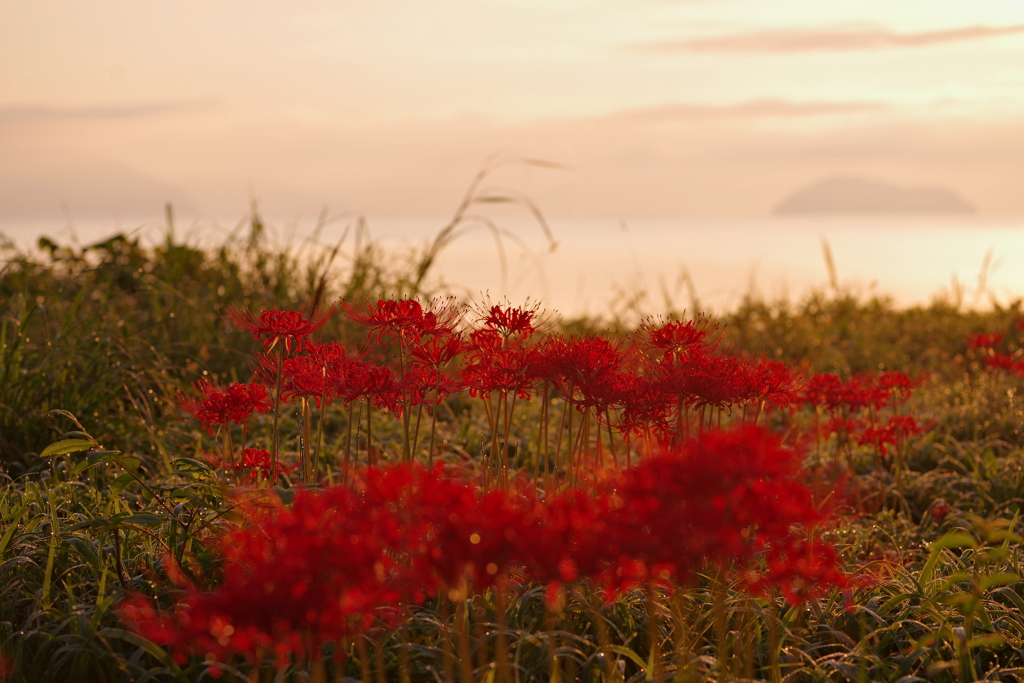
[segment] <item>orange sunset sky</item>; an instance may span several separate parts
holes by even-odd
[[[335,212],[439,214],[451,212],[476,169],[493,153],[541,158],[565,164],[567,170],[505,168],[499,180],[529,195],[550,215],[760,216],[768,214],[785,196],[826,176],[855,175],[904,186],[942,186],[955,192],[986,216],[1024,216],[1024,2],[1017,0],[488,0],[181,1],[171,2],[0,0],[0,219],[159,215],[168,199],[183,216],[240,217],[255,195],[266,214],[314,217],[325,205]]]

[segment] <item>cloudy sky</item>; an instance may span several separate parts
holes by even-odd
[[[154,1],[0,0],[0,217],[35,219],[61,215],[134,216],[157,214],[168,199],[183,213],[211,217],[241,216],[254,196],[269,215],[315,216],[322,209],[393,215],[449,213],[485,159],[541,158],[564,165],[562,170],[505,166],[494,180],[527,194],[551,215],[758,216],[768,214],[787,195],[826,176],[861,176],[908,187],[940,186],[952,189],[986,216],[1024,216],[1024,1],[1012,0],[438,0]]]

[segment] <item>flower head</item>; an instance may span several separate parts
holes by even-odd
[[[234,383],[223,392],[217,391],[209,380],[203,379],[192,385],[199,398],[192,398],[183,394],[178,397],[179,406],[193,416],[208,433],[213,434],[213,428],[232,422],[238,424],[246,423],[254,412],[266,412],[270,410],[265,386],[257,383],[249,384]]]
[[[323,326],[334,311],[334,307],[315,309],[309,314],[308,318],[298,311],[270,310],[264,311],[257,317],[247,309],[242,309],[232,304],[224,316],[236,327],[251,333],[254,339],[263,342],[265,351],[271,351],[279,342],[283,342],[287,351],[291,352],[299,340],[303,339]]]
[[[462,315],[453,298],[433,299],[426,308],[416,299],[378,300],[375,305],[367,301],[362,304],[353,303],[342,300],[340,304],[346,316],[356,322],[369,328],[368,338],[376,340],[378,344],[383,344],[385,338],[399,340],[404,343],[417,342],[425,335],[443,334],[453,332]]]
[[[280,462],[271,465],[271,455],[266,449],[245,448],[240,460],[234,464],[235,471],[240,472],[248,470],[250,481],[261,477],[267,480],[275,480],[280,475],[294,472],[297,468],[298,464],[287,467]]]

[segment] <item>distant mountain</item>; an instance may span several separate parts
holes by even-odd
[[[188,196],[176,187],[136,169],[101,158],[84,156],[40,153],[16,165],[0,160],[0,219],[42,218],[119,216],[130,217],[157,215],[167,203],[172,203],[179,214],[185,215],[198,213]]]
[[[948,189],[937,187],[906,188],[855,177],[832,177],[818,182],[787,197],[775,210],[775,214],[831,214],[854,213],[973,213],[975,208]]]

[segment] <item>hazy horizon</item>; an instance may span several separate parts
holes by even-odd
[[[538,158],[564,165],[562,170],[508,166],[494,173],[493,182],[525,195],[551,216],[764,216],[792,194],[826,178],[854,176],[904,188],[944,187],[985,217],[1024,216],[1024,3],[995,0],[918,2],[774,0],[530,0],[478,2],[447,0],[432,4],[356,1],[176,3],[173,7],[105,0],[83,5],[66,0],[0,2],[0,216],[5,222],[161,215],[167,201],[183,216],[242,217],[255,197],[267,215],[314,217],[326,206],[333,213],[445,215],[453,211],[474,174],[488,158]]]

